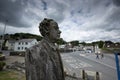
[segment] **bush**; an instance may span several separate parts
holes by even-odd
[[[1,61],[5,60],[5,56],[1,54],[0,55],[0,61]]]
[[[3,54],[1,51],[0,54]]]
[[[0,54],[0,58],[2,55],[3,54]]]
[[[17,52],[10,52],[10,56],[16,56],[20,54]]]
[[[2,71],[4,66],[6,65],[6,63],[2,61],[0,61],[0,71]]]
[[[10,56],[25,56],[25,52],[23,51],[24,52],[20,52],[14,51],[16,52],[10,52]]]

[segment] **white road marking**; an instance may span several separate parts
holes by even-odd
[[[70,64],[70,67],[74,68],[74,69],[87,67],[91,67],[93,66],[85,62],[82,62],[81,60],[74,58],[73,57],[69,55],[64,55],[66,56],[62,56],[63,61],[65,61],[69,66]]]

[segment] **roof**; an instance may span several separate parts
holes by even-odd
[[[4,40],[0,40],[0,42],[4,42]]]
[[[8,40],[9,43],[14,43],[18,40]]]
[[[32,42],[33,40],[37,40],[35,39],[21,39],[16,42]]]

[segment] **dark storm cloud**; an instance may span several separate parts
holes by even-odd
[[[113,0],[113,2],[116,6],[120,6],[120,0]]]
[[[0,0],[0,22],[3,23],[6,21],[4,20],[8,20],[7,25],[13,26],[16,27],[26,27],[30,26],[25,20],[25,15],[23,14],[25,14],[24,10],[25,10],[27,4],[27,0]]]
[[[120,14],[119,16],[120,12],[119,1],[117,0],[76,0],[76,2],[71,3],[70,6],[71,6],[68,11],[70,12],[70,18],[67,20],[71,20],[71,22],[69,21],[67,25],[69,25],[69,31],[64,30],[66,31],[66,33],[65,35],[64,33],[64,38],[68,37],[68,35],[66,35],[67,34],[71,35],[72,39],[70,40],[76,39],[88,41],[91,40],[89,41],[96,40],[111,40],[116,39],[118,42],[118,40],[120,36],[119,33],[120,35],[120,26],[119,28],[120,22]],[[75,35],[80,35],[79,37],[75,37]],[[78,29],[76,29],[75,30],[76,25]],[[75,29],[74,32],[71,31],[74,29]],[[68,38],[69,40],[71,39],[69,38]],[[85,36],[88,35],[90,36]],[[73,23],[75,24],[72,24]]]
[[[50,1],[52,0],[28,0],[30,9],[29,10],[35,14],[33,15],[37,15],[39,17],[36,17],[39,21],[46,17],[47,18],[51,18],[55,20],[60,23],[61,22],[63,21],[65,16],[64,16],[63,12],[64,13],[66,7],[67,6],[59,1],[55,0]]]
[[[51,18],[58,22],[59,25],[60,23],[63,38],[64,38],[69,41],[72,40],[82,40],[89,41],[100,40],[100,39],[104,40],[108,39],[109,40],[113,38],[118,40],[120,36],[119,37],[120,31],[120,0],[0,0],[0,24],[5,22],[6,19],[8,19],[7,25],[14,26],[13,28],[15,28],[13,30],[17,32],[17,28],[19,33],[20,29],[19,26],[24,28],[21,28],[21,31],[25,31],[29,29],[27,28],[30,27],[32,31],[31,33],[34,32],[35,34],[38,30],[36,28],[37,24],[46,17],[47,18]],[[12,28],[11,28],[8,30],[12,33]],[[1,29],[1,25],[0,27]],[[78,36],[79,34],[79,38]]]
[[[47,10],[47,3],[43,0],[40,1],[43,3],[43,10]]]
[[[113,11],[115,12],[111,12],[110,16],[108,17],[108,21],[111,23],[115,23],[113,22],[118,23],[120,23],[120,8],[115,9]]]

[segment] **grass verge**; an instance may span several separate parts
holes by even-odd
[[[4,71],[0,71],[0,80],[27,80],[25,78],[25,74],[19,72],[14,70],[2,70]]]

